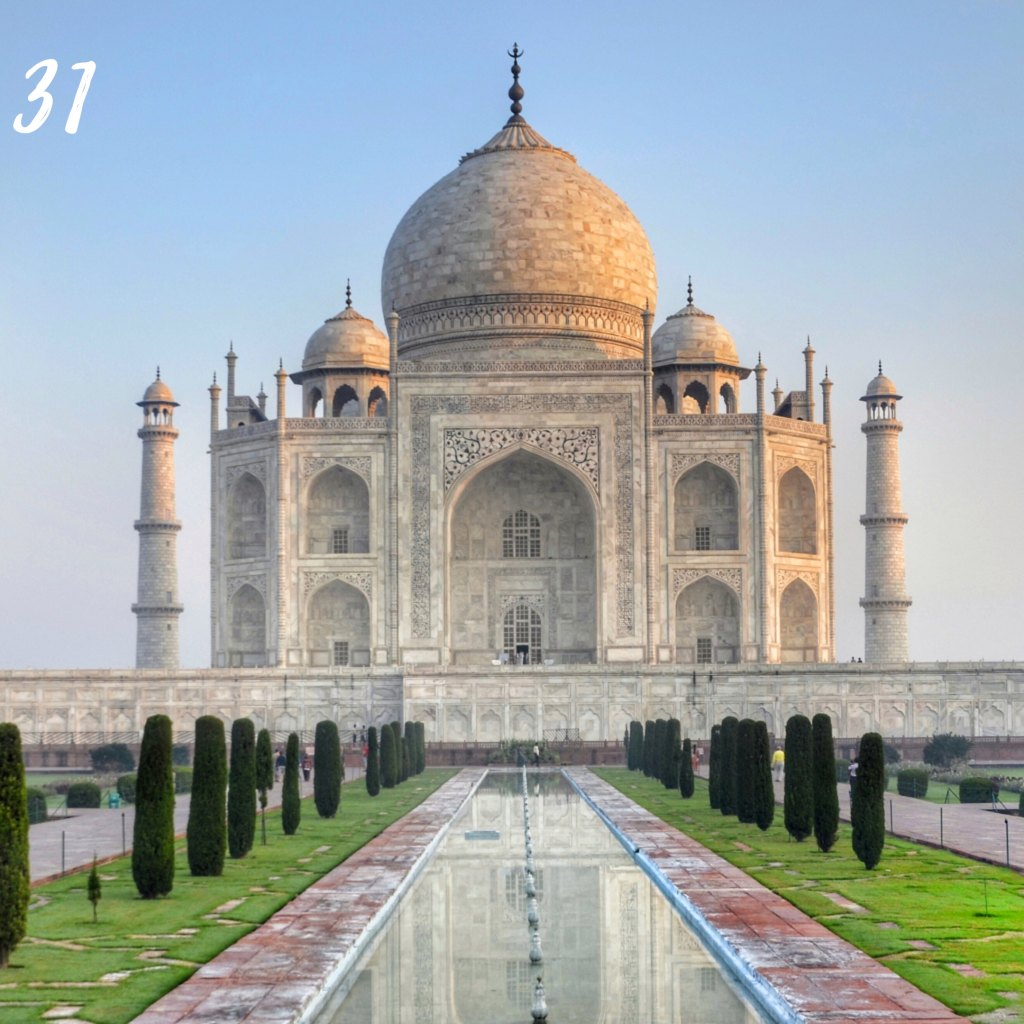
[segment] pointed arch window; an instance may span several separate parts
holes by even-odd
[[[518,510],[504,520],[502,532],[502,558],[541,558],[541,539],[540,522],[538,517],[524,510]]]

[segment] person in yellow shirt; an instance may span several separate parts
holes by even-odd
[[[775,780],[780,782],[784,770],[785,754],[783,749],[779,748],[774,753],[771,762],[775,772]]]

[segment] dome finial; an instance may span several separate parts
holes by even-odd
[[[692,276],[688,276],[688,299],[687,306],[693,306],[693,297],[692,280]]]
[[[513,51],[507,52],[514,62],[511,68],[513,76],[513,83],[508,92],[508,96],[513,101],[510,108],[513,116],[509,119],[508,124],[525,123],[521,116],[522,106],[521,101],[524,96],[524,91],[519,82],[519,75],[522,69],[518,63],[518,58],[524,55],[519,49],[517,43],[514,43]]]
[[[160,381],[160,369],[159,364],[156,369],[156,379]]]
[[[878,369],[879,376],[883,374],[882,366],[882,362],[883,361],[879,360]]]
[[[352,304],[351,292],[350,279],[347,279],[346,290],[346,308],[351,308]]]

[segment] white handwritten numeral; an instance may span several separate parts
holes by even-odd
[[[83,74],[78,87],[73,104],[66,123],[65,130],[69,135],[77,132],[82,110],[96,66],[95,62],[88,61],[73,65],[71,70],[82,70]]]
[[[33,66],[25,75],[26,79],[31,78],[34,73],[44,66],[47,70],[27,99],[31,102],[42,99],[42,104],[29,124],[24,126],[22,120],[23,115],[19,114],[14,121],[13,128],[20,133],[31,133],[38,129],[46,120],[51,110],[53,102],[52,96],[46,91],[58,71],[58,62],[54,59],[46,59]]]

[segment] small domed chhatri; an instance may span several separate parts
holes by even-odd
[[[863,401],[867,401],[872,398],[881,397],[892,397],[898,400],[903,396],[898,395],[895,384],[887,377],[883,374],[881,361],[879,361],[879,371],[877,376],[869,383]]]
[[[153,403],[159,403],[176,406],[179,404],[175,401],[171,389],[161,380],[159,367],[158,366],[155,380],[145,391],[142,402],[136,403],[141,406]]]
[[[323,325],[314,332],[307,343],[302,364],[303,370],[367,367],[387,370],[389,358],[389,345],[387,337],[368,319],[352,308],[351,289],[349,284],[346,290],[346,306],[341,312],[325,321]]]
[[[382,270],[382,304],[386,315],[393,308],[402,316],[398,347],[402,358],[569,359],[641,358],[643,336],[642,309],[656,306],[657,282],[654,256],[643,227],[618,195],[578,165],[574,157],[544,140],[521,117],[518,50],[513,49],[512,116],[500,132],[480,148],[464,156],[459,166],[423,194],[402,218],[388,245]]]
[[[666,321],[652,336],[653,360],[655,365],[676,362],[721,362],[739,366],[739,358],[732,336],[714,317],[693,305],[692,282],[688,287],[688,303],[678,312],[668,317]]]

